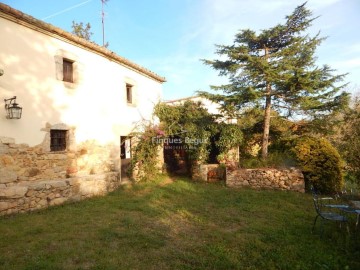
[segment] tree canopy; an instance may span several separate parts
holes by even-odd
[[[346,84],[338,85],[344,78],[345,74],[333,75],[334,70],[327,65],[320,67],[316,65],[315,51],[324,39],[318,34],[311,37],[306,32],[316,18],[312,17],[312,12],[306,8],[306,3],[296,7],[292,14],[286,17],[284,23],[257,33],[253,30],[245,29],[238,32],[232,45],[217,45],[217,53],[223,60],[203,60],[205,64],[219,71],[219,75],[228,77],[230,83],[218,86],[211,86],[213,90],[222,92],[218,94],[200,91],[200,95],[220,104],[227,113],[238,114],[253,106],[263,108],[262,158],[267,158],[271,112],[275,110],[283,117],[300,116],[312,119],[321,118],[348,103],[348,93],[338,93]]]
[[[77,36],[85,39],[86,40],[91,41],[91,36],[94,34],[89,30],[91,30],[91,26],[90,23],[86,23],[85,26],[83,22],[78,23],[74,21],[72,21],[72,34],[76,35]]]
[[[337,139],[337,144],[340,151],[347,164],[348,171],[356,182],[360,185],[360,128],[360,97],[356,96],[353,101],[350,108],[345,112],[342,123],[338,131],[339,135]]]

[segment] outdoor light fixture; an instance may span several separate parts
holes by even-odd
[[[16,102],[16,96],[13,97],[8,99],[4,99],[5,103],[6,117],[8,119],[20,119],[22,114],[22,107],[19,107],[17,103]]]

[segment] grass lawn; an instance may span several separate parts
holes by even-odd
[[[164,179],[132,186],[125,186],[107,196],[52,208],[40,212],[0,218],[0,269],[174,269],[360,269],[360,231],[349,236],[344,229],[340,230],[336,224],[330,223],[325,224],[323,237],[319,235],[319,225],[315,234],[310,234],[315,213],[310,195],[292,192],[243,189],[233,190],[218,184],[194,183],[181,178],[172,181]]]

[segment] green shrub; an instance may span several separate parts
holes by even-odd
[[[159,164],[159,138],[162,138],[161,130],[158,129],[158,127],[150,126],[145,126],[143,132],[136,133],[132,133],[134,145],[132,149],[132,158],[128,173],[130,174],[131,178],[137,181],[141,181],[149,179],[154,178],[159,175],[160,171]]]
[[[297,165],[295,160],[291,153],[283,151],[276,151],[269,153],[267,158],[268,159],[264,160],[260,157],[244,157],[246,158],[240,160],[240,166],[244,168],[262,168],[266,167],[275,168],[283,168],[294,167]]]
[[[303,172],[307,188],[312,184],[317,191],[324,193],[332,193],[340,191],[343,185],[342,161],[338,152],[326,139],[320,138],[304,137],[295,141],[295,146],[293,147],[293,151]]]

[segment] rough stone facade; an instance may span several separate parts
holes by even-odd
[[[68,151],[54,152],[45,151],[42,145],[31,147],[25,144],[16,144],[12,138],[0,137],[0,215],[30,211],[47,207],[53,205],[57,205],[69,201],[77,201],[91,196],[102,195],[117,188],[120,184],[119,170],[120,171],[119,152],[119,148],[109,145],[105,146],[101,146],[92,141],[88,141],[79,145],[74,149]]]
[[[192,174],[192,179],[197,181],[208,182],[215,182],[224,181],[225,179],[225,166],[217,164],[202,164],[198,165],[194,165],[193,167]]]
[[[304,178],[302,172],[298,169],[294,168],[286,169],[275,169],[266,168],[262,169],[242,169],[226,170],[226,185],[230,187],[242,187],[246,186],[256,188],[264,188],[286,190],[292,190],[300,192],[305,192],[305,187]]]

